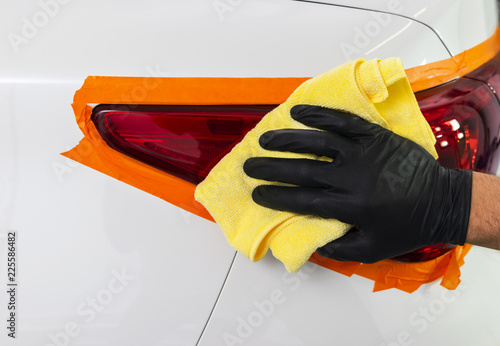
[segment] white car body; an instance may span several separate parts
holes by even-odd
[[[82,137],[71,108],[72,97],[88,75],[178,77],[307,77],[317,75],[351,59],[401,57],[406,68],[446,59],[486,40],[496,29],[497,17],[496,1],[325,0],[324,4],[304,1],[272,0],[71,1],[53,0],[15,2],[3,0],[0,16],[0,122],[0,339],[2,345],[388,345],[497,345],[500,339],[500,275],[500,253],[476,247],[466,256],[459,287],[450,292],[436,282],[426,285],[411,295],[395,289],[372,294],[373,282],[358,276],[348,277],[309,263],[299,274],[289,274],[271,254],[255,264],[229,246],[218,226],[146,193],[59,155],[74,146]],[[8,336],[7,233],[16,231],[17,251],[16,340]]]

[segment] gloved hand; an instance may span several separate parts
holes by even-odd
[[[334,110],[315,106],[300,105],[292,108],[291,113],[292,118],[304,124],[325,131],[286,129],[265,132],[259,140],[263,149],[301,153],[308,153],[331,158],[332,162],[304,159],[262,158],[249,158],[244,165],[244,173],[254,178],[297,185],[291,186],[261,185],[254,190],[252,196],[255,202],[266,207],[284,211],[336,219],[357,226],[355,230],[317,250],[323,256],[339,260],[371,263],[412,251],[423,246],[438,243],[464,244],[469,221],[472,181],[472,171],[444,168],[424,149],[415,143],[377,125],[366,121],[359,117]]]

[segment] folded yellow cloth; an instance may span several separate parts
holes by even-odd
[[[297,272],[317,248],[344,235],[351,226],[336,220],[278,211],[262,207],[253,202],[251,195],[256,186],[270,183],[248,177],[243,170],[243,164],[248,158],[256,156],[318,159],[315,155],[275,152],[262,149],[258,142],[259,137],[268,130],[287,128],[307,129],[308,127],[290,118],[290,108],[298,104],[307,104],[333,108],[356,114],[368,121],[377,123],[390,130],[419,144],[437,158],[437,154],[434,148],[435,139],[419,108],[404,71],[400,58],[390,58],[385,60],[375,60],[367,61],[360,59],[346,63],[326,73],[305,82],[297,88],[287,101],[266,115],[258,124],[240,143],[215,166],[207,177],[196,189],[195,198],[204,205],[224,232],[228,241],[234,248],[254,261],[260,260],[270,247],[276,258],[283,262],[288,271]]]

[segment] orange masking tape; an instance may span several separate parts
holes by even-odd
[[[443,60],[411,68],[405,71],[410,82],[413,91],[416,92],[434,87],[466,74],[474,70],[493,58],[500,51],[500,29],[497,25],[495,32],[486,40],[476,46],[450,58]]]
[[[72,105],[78,125],[85,136],[76,147],[62,154],[67,157],[158,197],[168,202],[211,221],[214,220],[203,206],[194,199],[195,185],[126,156],[108,147],[97,131],[91,119],[92,104],[144,104],[167,105],[228,105],[277,104],[283,103],[294,90],[308,78],[167,78],[145,77],[88,77],[80,90],[76,91]],[[340,262],[322,257],[316,253],[311,257],[310,261],[327,268],[349,276],[356,274],[375,281],[374,291],[390,288],[395,288],[408,292],[413,292],[423,284],[443,277],[441,284],[450,289],[455,289],[460,281],[460,266],[464,263],[463,258],[470,248],[470,244],[455,249],[431,261],[416,263],[403,263],[387,260],[372,264],[365,264],[350,262]],[[406,70],[407,75],[414,92],[433,87],[470,72],[492,58],[498,53],[500,45],[500,30],[497,26],[495,33],[487,40],[475,47],[448,59]]]
[[[449,252],[434,259],[425,262],[405,263],[398,262],[391,260],[385,260],[372,264],[367,264],[337,261],[323,257],[315,252],[309,261],[348,276],[355,274],[375,281],[374,292],[391,288],[395,288],[410,293],[414,292],[423,284],[434,281],[442,277],[441,285],[449,289],[455,289],[460,282],[460,268],[464,263],[464,257],[470,249],[472,245],[467,244],[463,246],[458,246]]]

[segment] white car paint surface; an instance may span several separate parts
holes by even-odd
[[[72,97],[87,75],[138,76],[177,76],[264,77],[315,76],[353,58],[384,58],[399,55],[407,68],[445,59],[484,40],[493,32],[496,15],[494,1],[482,1],[475,12],[467,1],[402,1],[394,3],[401,13],[388,14],[352,7],[362,7],[382,11],[395,1],[354,1],[347,8],[344,1],[329,1],[343,6],[286,0],[242,0],[102,1],[34,0],[19,2],[4,0],[0,14],[0,248],[0,345],[378,345],[495,345],[500,341],[499,253],[476,247],[467,255],[460,286],[456,291],[446,291],[438,282],[426,285],[411,295],[395,289],[372,294],[373,282],[356,276],[349,278],[309,263],[299,274],[290,274],[269,254],[257,264],[236,253],[227,243],[218,226],[148,194],[58,155],[76,145],[82,137],[71,109]],[[17,241],[16,339],[8,336],[9,302],[7,268],[7,234],[16,231]],[[474,15],[474,20],[463,21],[466,12]]]
[[[356,8],[362,8],[391,13],[413,19],[427,26],[435,32],[442,40],[451,54],[455,55],[480,43],[492,35],[497,25],[497,18],[492,14],[497,12],[497,5],[495,1],[487,0],[450,0],[428,1],[392,0],[325,0],[321,2]]]

